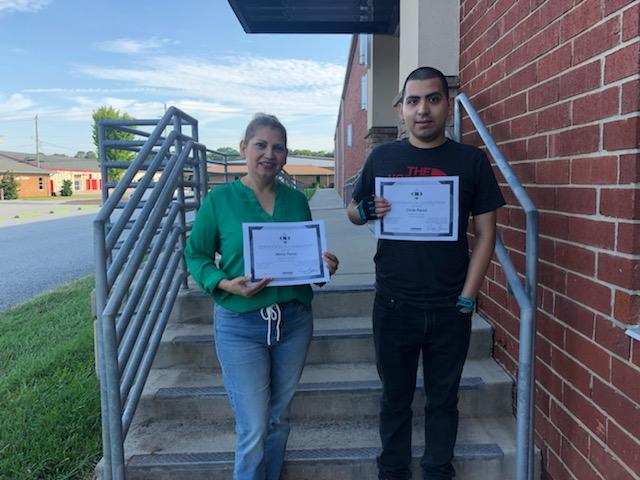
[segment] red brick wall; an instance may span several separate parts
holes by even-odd
[[[357,173],[364,163],[366,156],[367,110],[361,109],[361,78],[367,71],[366,66],[358,63],[359,59],[359,53],[358,36],[354,36],[354,43],[349,60],[344,96],[342,100],[342,114],[338,128],[342,130],[345,145],[339,145],[337,140],[335,149],[336,157],[336,186],[340,195],[345,181]],[[347,124],[352,124],[352,147],[347,146]],[[344,156],[338,152],[344,150]],[[337,138],[339,132],[335,132]]]
[[[640,323],[640,193],[638,189],[639,75],[638,0],[461,0],[461,90],[468,94],[540,211],[540,251],[536,351],[536,439],[542,453],[545,479],[614,480],[640,478],[640,343],[625,335],[625,326]],[[480,309],[495,325],[494,357],[512,373],[516,371],[518,352],[518,311],[514,298],[508,295],[500,266],[493,262],[480,295]],[[520,273],[524,267],[524,214],[505,184],[502,188],[509,205],[499,213],[500,232]],[[479,143],[467,118],[463,123],[465,142]]]
[[[49,181],[49,175],[47,174],[40,175],[36,174],[30,174],[18,173],[13,175],[18,184],[19,189],[18,192],[18,198],[24,198],[45,197],[50,196]],[[40,189],[40,185],[42,185],[43,189]],[[39,179],[43,179],[41,183]]]

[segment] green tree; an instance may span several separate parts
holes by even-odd
[[[3,190],[3,195],[5,200],[17,199],[18,197],[19,186],[12,172],[7,172],[3,173],[5,174],[0,175],[0,190]]]
[[[126,112],[122,112],[110,106],[102,106],[93,112],[92,117],[94,122],[93,127],[93,133],[92,137],[97,153],[99,150],[98,123],[101,120],[116,119],[132,119]],[[129,151],[113,149],[108,149],[106,152],[107,160],[117,162],[131,162],[135,155]],[[112,129],[105,129],[105,140],[112,140],[130,141],[134,139],[134,134],[123,132]],[[124,169],[109,169],[109,180],[118,180],[124,174]]]
[[[72,188],[72,184],[71,180],[67,179],[63,180],[62,187],[60,191],[60,195],[63,196],[67,197],[68,196],[72,196],[73,192]]]
[[[290,155],[298,156],[319,157],[324,157],[331,158],[334,156],[333,152],[328,152],[323,150],[315,151],[308,149],[293,149],[289,151]]]
[[[233,156],[240,156],[240,152],[236,149],[231,147],[222,147],[215,150],[218,152],[224,155]]]

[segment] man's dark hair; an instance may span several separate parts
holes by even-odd
[[[446,78],[443,73],[439,70],[435,68],[431,67],[423,66],[415,69],[407,76],[402,89],[402,100],[404,100],[406,88],[407,83],[412,80],[426,80],[436,78],[440,79],[441,84],[444,95],[448,100],[449,94],[448,84]]]

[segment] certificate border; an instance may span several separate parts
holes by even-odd
[[[454,180],[436,180],[437,177],[428,177],[434,179],[434,183],[439,183],[442,185],[449,185],[449,231],[446,233],[431,233],[393,232],[385,231],[384,226],[384,216],[380,220],[380,234],[390,237],[405,237],[428,238],[440,238],[444,237],[452,240],[454,225],[454,211],[453,213],[455,193]],[[384,187],[394,185],[399,182],[396,180],[380,180],[380,196],[384,198]],[[408,184],[422,185],[422,182],[409,182],[402,182]]]
[[[290,282],[300,282],[292,284],[302,284],[328,281],[328,272],[322,258],[323,243],[322,240],[322,229],[321,222],[317,221],[309,222],[279,222],[256,224],[249,224],[245,226],[248,237],[248,246],[250,273],[250,281],[255,282],[260,280],[255,273],[255,263],[253,243],[254,237],[254,232],[268,228],[277,228],[281,229],[285,228],[292,229],[311,229],[315,230],[316,246],[317,246],[319,263],[319,274],[290,277],[274,277],[269,285],[277,286],[292,285]],[[299,225],[291,226],[286,226],[287,223],[299,223]],[[288,282],[283,284],[279,282]]]

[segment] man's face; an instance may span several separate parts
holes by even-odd
[[[441,142],[444,138],[445,126],[449,111],[449,104],[448,99],[445,95],[441,81],[437,78],[422,80],[411,80],[407,82],[402,107],[402,113],[404,121],[413,142],[417,146],[430,147],[435,143]]]

